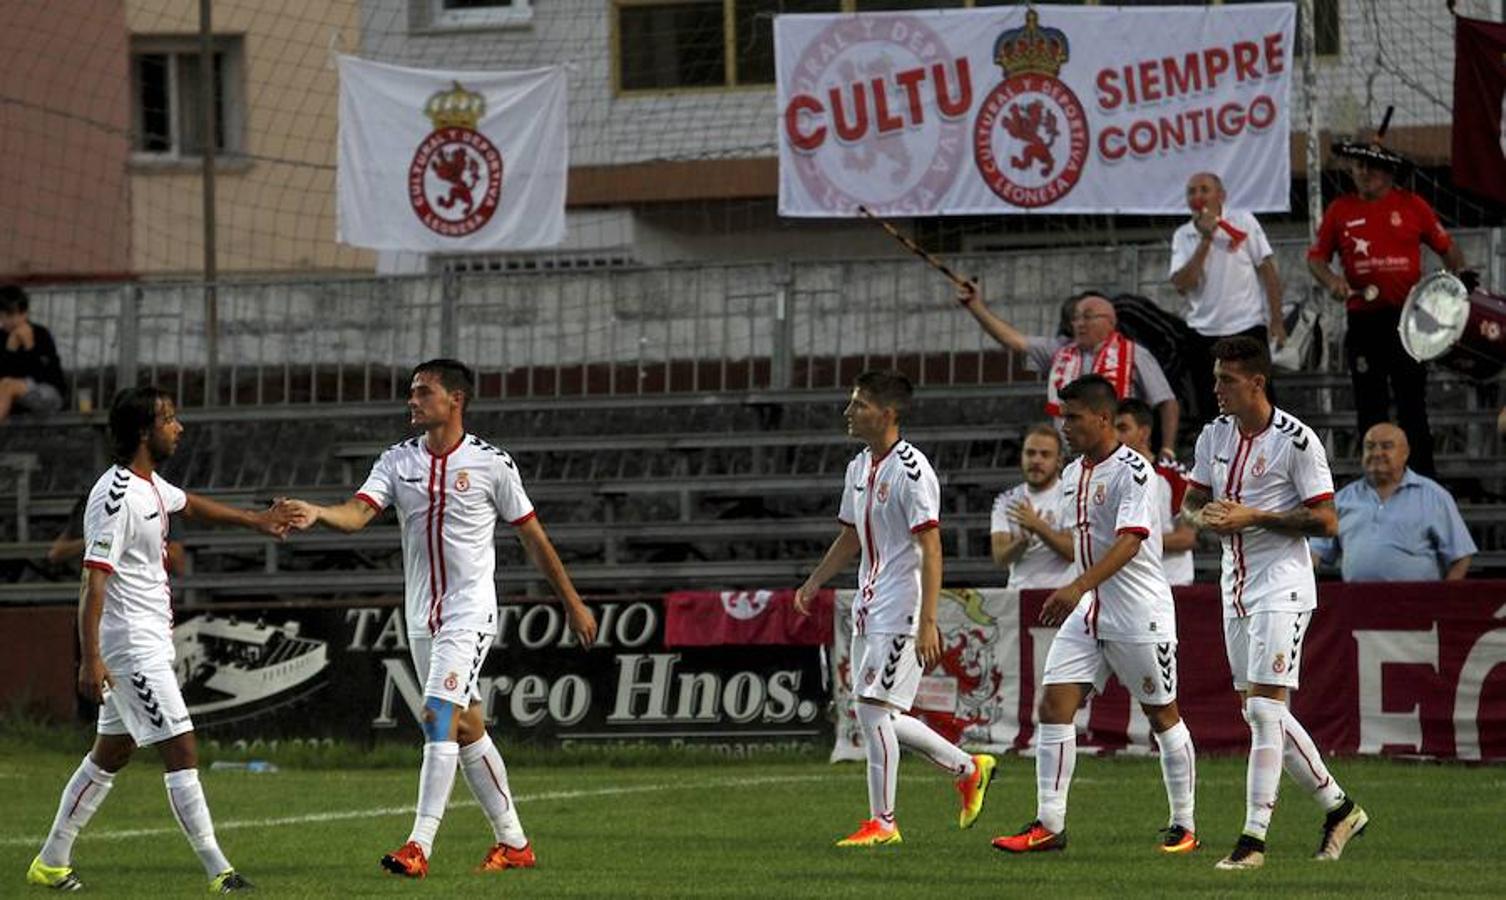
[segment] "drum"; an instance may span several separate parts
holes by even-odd
[[[1400,338],[1406,351],[1419,362],[1436,362],[1475,379],[1490,379],[1506,365],[1506,298],[1479,290],[1470,293],[1458,278],[1447,272],[1440,271],[1424,277],[1409,293],[1398,326]]]

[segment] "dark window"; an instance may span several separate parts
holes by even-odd
[[[133,148],[139,154],[178,158],[202,155],[204,145],[202,80],[197,40],[153,37],[136,42],[131,61]],[[240,149],[243,110],[239,98],[243,96],[240,84],[242,43],[239,37],[216,37],[213,57],[215,134],[215,150],[232,154]]]
[[[1320,56],[1330,56],[1339,54],[1341,48],[1340,33],[1339,0],[1314,0],[1315,42],[1316,53]],[[1302,52],[1302,19],[1299,8],[1295,18],[1296,22],[1293,38],[1292,57],[1300,57]],[[1222,0],[1229,4],[1263,2],[1267,0]]]
[[[724,7],[720,0],[704,2],[625,6],[618,8],[620,67],[620,87],[625,90],[635,90],[689,87],[721,86],[727,83],[724,43]]]
[[[155,153],[169,152],[172,148],[170,87],[168,56],[163,54],[142,54],[135,57],[134,73],[137,110],[135,149],[142,152]]]
[[[202,151],[203,120],[201,64],[201,55],[184,53],[176,56],[178,67],[178,95],[181,101],[179,125],[181,138],[180,152],[185,155],[200,155]],[[226,82],[224,53],[214,53],[214,78],[215,148],[217,152],[225,149],[225,135],[226,117],[224,101]]]
[[[773,20],[776,15],[783,14],[841,12],[841,0],[735,0],[736,80],[738,84],[774,84],[776,75],[773,30]]]
[[[910,10],[923,10],[945,8],[960,8],[966,5],[964,0],[855,0],[854,11],[859,12]]]

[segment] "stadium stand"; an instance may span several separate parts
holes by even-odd
[[[841,391],[705,392],[653,397],[592,397],[478,401],[469,425],[513,452],[544,519],[578,583],[593,591],[778,585],[796,580],[831,540],[836,485],[854,448],[840,429]],[[217,408],[187,411],[184,444],[167,469],[168,477],[227,502],[256,505],[284,495],[331,501],[350,495],[375,457],[404,432],[397,404],[359,404]],[[988,558],[987,513],[994,495],[1017,481],[1018,437],[1023,425],[1038,418],[1039,385],[1025,381],[995,386],[934,387],[921,393],[907,434],[933,458],[942,477],[944,535],[950,581],[978,584],[1003,581]],[[400,589],[397,528],[386,520],[360,535],[308,532],[280,544],[250,534],[188,531],[189,570],[179,585],[189,598],[390,593]],[[98,413],[13,426],[0,433],[0,468],[17,473],[0,488],[0,508],[15,508],[0,559],[16,581],[0,587],[0,603],[64,601],[76,595],[76,582],[35,563],[46,551],[38,536],[51,536],[104,463],[102,422]],[[1502,452],[1475,385],[1441,374],[1431,385],[1441,479],[1453,489],[1481,551],[1475,573],[1506,569],[1506,474],[1498,464]],[[1311,423],[1329,445],[1340,482],[1359,475],[1344,377],[1310,372],[1280,380],[1283,405]],[[515,589],[540,587],[509,535],[499,538],[499,577]],[[1216,573],[1217,553],[1198,554],[1200,578]]]

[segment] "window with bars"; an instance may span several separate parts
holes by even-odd
[[[777,14],[896,11],[1019,5],[1019,0],[613,0],[612,16],[616,55],[615,72],[618,92],[630,93],[683,89],[711,89],[774,84],[775,77],[772,21]],[[1338,0],[1316,0],[1319,55],[1338,52]],[[1165,4],[1203,5],[1210,0],[1119,0],[1122,5]],[[1043,0],[1080,6],[1092,0]],[[1216,2],[1263,2],[1267,0],[1211,0]]]
[[[131,56],[133,150],[138,157],[163,160],[198,158],[204,153],[204,120],[201,61],[197,38],[168,39],[146,38],[133,41]],[[237,36],[219,36],[214,39],[213,69],[214,147],[216,154],[237,155],[243,151],[244,104],[242,100],[243,40]]]

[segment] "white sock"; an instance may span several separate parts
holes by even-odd
[[[218,846],[211,818],[196,769],[190,768],[165,773],[164,780],[173,813],[190,844],[199,858],[208,876],[214,878],[232,867]]]
[[[427,858],[432,856],[432,844],[448,803],[455,779],[459,750],[458,744],[453,741],[425,742],[420,777],[420,787],[414,824],[409,840],[418,843]]]
[[[894,714],[893,721],[896,738],[900,743],[923,756],[938,767],[948,772],[957,779],[971,775],[975,767],[971,756],[936,732],[918,718],[905,714]]]
[[[488,734],[483,733],[480,739],[459,749],[460,764],[467,783],[491,825],[496,841],[520,849],[528,843],[515,808],[510,790],[506,768],[499,751]]]
[[[71,850],[76,837],[100,806],[113,785],[114,774],[100,769],[87,754],[73,774],[63,792],[54,822],[40,853],[43,864],[54,867],[71,866]]]
[[[1174,727],[1155,735],[1160,753],[1160,762],[1170,810],[1169,826],[1179,825],[1191,833],[1196,831],[1194,818],[1196,778],[1195,748],[1185,721],[1179,721]]]
[[[1310,735],[1287,707],[1282,723],[1284,734],[1283,766],[1288,775],[1321,806],[1325,812],[1332,811],[1342,804],[1345,798],[1344,792],[1332,777]]]
[[[1279,701],[1261,697],[1250,697],[1246,703],[1246,711],[1252,734],[1251,748],[1247,772],[1247,816],[1243,833],[1264,840],[1277,797],[1282,765],[1282,722],[1286,706]]]
[[[1038,791],[1038,818],[1045,829],[1053,833],[1064,832],[1068,793],[1076,763],[1076,725],[1070,724],[1041,724],[1037,730],[1036,764]]]
[[[894,813],[899,751],[893,719],[888,709],[874,704],[858,702],[857,715],[863,732],[868,763],[867,767],[870,816],[888,827],[895,827]]]

